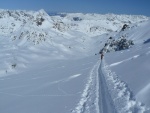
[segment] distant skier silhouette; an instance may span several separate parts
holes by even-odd
[[[103,51],[101,54],[101,60],[102,60],[104,56]]]

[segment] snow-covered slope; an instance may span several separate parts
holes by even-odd
[[[87,14],[77,13],[73,14],[62,13],[49,16],[43,9],[37,12],[31,11],[20,11],[0,10],[0,80],[0,113],[50,113],[48,112],[57,113],[91,113],[112,112],[111,110],[124,113],[128,112],[137,113],[144,113],[150,107],[149,88],[150,79],[149,74],[149,65],[150,33],[148,17],[142,16],[106,14],[107,15],[95,14]],[[103,47],[109,38],[110,37],[117,39],[122,36],[132,41],[135,43],[130,49],[116,52],[113,52],[105,54],[105,62],[100,61],[98,53]],[[121,31],[123,24],[127,24],[130,26],[123,31]],[[120,99],[123,104],[119,104]],[[110,83],[112,87],[108,87]]]
[[[149,86],[150,82],[150,76],[149,78],[150,72],[150,65],[149,67],[150,61],[150,45],[149,41],[150,37],[150,29],[148,26],[150,25],[150,21],[147,21],[147,22],[140,24],[136,25],[136,27],[132,27],[125,31],[115,35],[112,37],[116,38],[121,35],[126,35],[127,39],[132,39],[135,43],[135,45],[131,48],[126,50],[115,52],[108,53],[105,55],[105,59],[111,70],[115,72],[121,80],[125,81],[128,85],[128,86],[133,93],[133,94],[136,98],[138,100],[144,103],[148,106],[150,106],[150,96],[149,98],[150,92]]]
[[[112,14],[103,15],[97,14],[83,14],[79,13],[73,14],[58,14],[54,16],[49,16],[43,9],[37,12],[29,11],[22,11],[0,10],[0,27],[1,47],[1,51],[4,52],[1,59],[4,58],[1,62],[2,65],[2,69],[1,73],[5,73],[3,70],[7,71],[12,69],[12,65],[16,64],[16,62],[22,66],[26,63],[28,59],[33,57],[37,58],[42,56],[44,57],[48,57],[61,59],[66,57],[70,57],[72,58],[76,56],[87,56],[90,54],[95,54],[95,50],[96,46],[93,45],[99,44],[97,36],[104,33],[109,33],[116,30],[121,28],[124,23],[134,23],[144,21],[148,19],[147,17],[143,16],[116,15]],[[23,55],[28,53],[29,55]],[[27,56],[25,57],[22,58],[22,56]],[[3,47],[5,51],[3,51]],[[7,55],[7,57],[4,56]]]

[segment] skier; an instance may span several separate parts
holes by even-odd
[[[101,54],[101,60],[102,60],[104,56],[103,51]]]

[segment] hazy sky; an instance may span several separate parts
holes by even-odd
[[[0,9],[8,9],[19,10],[17,9],[26,10],[38,10],[43,9],[48,12],[75,12],[92,13],[99,13],[103,14],[107,13],[124,14],[128,14],[143,15],[150,16],[150,0],[0,0]]]

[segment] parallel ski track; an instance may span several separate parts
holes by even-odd
[[[103,68],[103,62],[101,62],[99,68],[98,72],[99,84],[99,109],[100,113],[117,113],[117,111],[114,104],[109,91],[108,88],[103,72],[102,68],[103,70],[102,66]]]
[[[110,95],[110,93],[107,86],[105,78],[103,73],[102,66],[103,68],[103,63],[100,61],[98,61],[93,67],[90,73],[87,83],[83,92],[81,96],[81,98],[75,109],[75,110],[72,111],[72,113],[117,113],[117,112],[114,105],[113,101]]]

